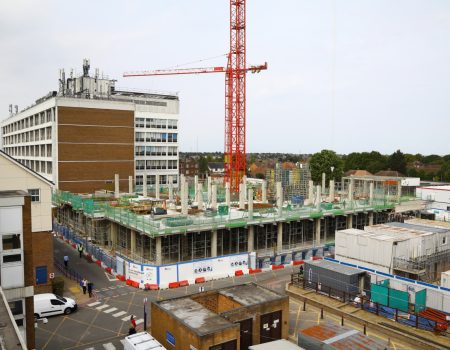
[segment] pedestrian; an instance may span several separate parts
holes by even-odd
[[[88,283],[87,281],[87,290],[90,298],[92,297],[93,285],[93,283],[89,281]]]
[[[131,324],[134,329],[136,329],[136,322],[134,318],[134,315],[131,315],[130,320]]]
[[[77,246],[78,251],[79,253],[79,257],[82,258],[82,256],[84,248],[83,244],[79,243]]]
[[[66,270],[68,267],[69,257],[66,255],[64,257],[64,263]]]
[[[83,294],[86,294],[87,287],[88,285],[88,280],[87,282],[86,278],[82,278],[84,279],[81,281],[82,291],[83,289]]]

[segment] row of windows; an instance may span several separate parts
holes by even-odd
[[[9,147],[5,148],[5,152],[10,155],[14,157],[17,156],[24,156],[47,157],[52,157],[52,147],[51,143],[46,145],[24,146],[13,147]]]
[[[169,177],[171,176],[172,177],[172,182],[173,184],[177,184],[177,177],[176,175],[172,175],[168,176],[169,175],[160,175],[159,178],[159,184],[161,185],[165,185],[169,184]],[[147,175],[147,185],[155,185],[156,183],[156,176],[154,175]],[[143,185],[143,175],[136,175],[136,185]]]
[[[42,161],[28,160],[30,159],[24,160],[26,159],[18,159],[19,162],[36,172],[41,173],[52,174],[52,162]]]
[[[136,170],[140,170],[161,169],[177,169],[177,160],[136,160]]]
[[[4,143],[5,145],[21,143],[32,142],[44,140],[50,140],[52,136],[52,130],[51,126],[46,128],[43,128],[22,133],[4,137]]]
[[[140,128],[148,128],[169,129],[177,129],[177,125],[178,121],[177,120],[169,119],[146,118],[136,118],[135,123],[135,127]]]
[[[175,156],[179,153],[177,147],[154,146],[136,146],[135,149],[135,155],[138,156]]]
[[[38,125],[53,121],[52,120],[52,114],[50,109],[45,111],[12,123],[8,125],[3,127],[3,135],[11,132],[17,131]]]
[[[135,141],[138,142],[177,142],[177,133],[159,133],[151,132],[147,133],[141,132],[136,132],[135,135]]]

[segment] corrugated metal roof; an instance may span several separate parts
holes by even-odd
[[[386,349],[386,343],[380,342],[382,341],[372,339],[363,334],[363,333],[349,327],[339,325],[330,323],[324,323],[299,331],[299,337],[313,338],[319,341],[323,344],[327,344],[335,349],[370,350]]]
[[[326,260],[313,260],[309,261],[305,261],[305,265],[309,265],[319,266],[320,267],[328,270],[335,271],[341,274],[348,275],[359,275],[366,272],[364,271],[359,269],[344,265],[336,263]],[[305,270],[306,270],[306,266],[305,266]]]

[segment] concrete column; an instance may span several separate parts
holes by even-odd
[[[368,185],[367,187],[368,183],[368,180],[363,180],[363,192],[365,196],[368,192]]]
[[[349,183],[348,190],[348,196],[349,206],[353,200],[354,183],[354,179],[352,178]]]
[[[267,203],[267,181],[265,180],[263,180],[262,185],[262,203]]]
[[[118,228],[118,224],[114,222],[111,222],[110,229],[110,240],[112,248],[117,246]]]
[[[215,184],[211,186],[211,208],[215,210],[217,209],[217,184],[216,186]]]
[[[198,175],[195,175],[194,178],[194,197],[197,202],[197,198],[198,184]]]
[[[133,176],[129,176],[129,191],[128,191],[130,194],[133,193]]]
[[[147,175],[145,174],[143,174],[143,197],[147,197],[148,196],[147,185]]]
[[[343,197],[343,195],[345,192],[344,193],[345,189],[345,181],[343,177],[341,180],[341,192],[342,196],[340,197]]]
[[[280,253],[282,250],[282,239],[283,229],[282,222],[278,222],[277,227],[277,253]]]
[[[244,196],[244,200],[246,201],[248,200],[247,195],[248,194],[247,191],[247,176],[244,175],[242,179],[243,189]]]
[[[277,201],[278,215],[281,216],[282,212],[283,197],[282,184],[281,182],[277,182],[276,185],[276,195]]]
[[[315,245],[317,246],[321,245],[320,230],[321,232],[321,220],[320,218],[316,218],[315,221]]]
[[[254,251],[254,227],[255,226],[251,225],[249,226],[248,227],[248,252],[250,252]]]
[[[130,246],[130,250],[132,255],[134,255],[136,252],[136,231],[132,230],[131,229]]]
[[[217,255],[217,230],[212,230],[211,239],[211,257],[216,257]]]
[[[249,189],[248,190],[248,215],[249,219],[253,219],[253,189],[251,188]]]
[[[373,224],[374,214],[373,212],[369,212],[368,215],[369,222],[369,226],[372,226]]]
[[[316,200],[315,202],[317,210],[320,210],[321,208],[321,187],[322,186],[318,185],[316,187]]]
[[[322,188],[325,194],[326,190],[326,174],[324,173],[322,173]]]
[[[245,197],[243,191],[243,185],[241,182],[239,185],[239,209],[245,209]]]
[[[231,183],[227,182],[225,184],[225,201],[227,206],[230,207],[231,202],[230,193],[230,184]]]
[[[162,263],[162,243],[161,236],[158,236],[154,239],[156,239],[156,258],[155,256],[156,265],[161,265]]]
[[[398,180],[397,189],[397,202],[400,203],[401,197],[401,190],[402,192],[401,186],[402,188],[401,184],[401,180]]]
[[[373,202],[374,192],[374,184],[372,181],[369,186],[369,203],[371,206]]]
[[[169,201],[172,202],[173,200],[173,177],[171,176],[169,176]]]
[[[158,174],[156,174],[155,179],[155,195],[156,199],[160,200],[160,175]]]
[[[114,189],[115,193],[114,194],[115,198],[119,198],[120,192],[120,183],[119,174],[115,174],[115,191]]]
[[[211,203],[211,199],[212,183],[211,178],[209,175],[207,178],[207,196],[208,204]]]
[[[197,199],[198,207],[200,210],[203,209],[203,190],[202,185],[200,182],[197,186]]]
[[[181,211],[183,215],[187,215],[188,213],[188,193],[189,189],[187,181],[183,178],[183,188],[181,202],[181,207],[182,205]]]
[[[334,180],[330,180],[329,196],[329,200],[331,203],[334,202],[335,194],[335,182]]]
[[[310,204],[313,204],[314,202],[314,184],[312,180],[309,180],[308,185],[308,197]]]
[[[352,214],[348,214],[347,217],[347,229],[350,228],[354,227],[352,226],[353,220],[353,216]]]

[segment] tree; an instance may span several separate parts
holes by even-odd
[[[389,155],[388,163],[388,167],[392,170],[397,171],[403,174],[406,174],[406,160],[404,154],[399,150],[395,151],[390,157]]]
[[[321,152],[313,154],[310,160],[310,164],[311,174],[312,180],[316,182],[316,183],[320,183],[322,178],[322,173],[326,174],[327,179],[333,179],[338,180],[342,177],[343,171],[343,162],[341,158],[333,151],[329,150],[322,150]],[[331,171],[331,167],[334,167],[333,172]]]

